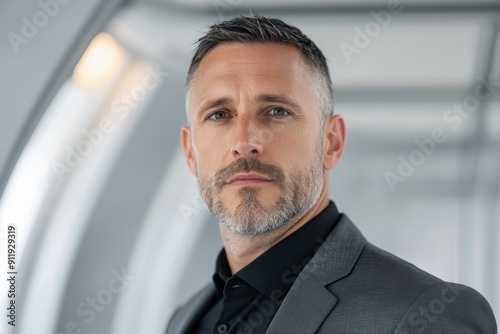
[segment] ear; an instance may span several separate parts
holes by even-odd
[[[338,163],[341,159],[345,143],[346,132],[345,127],[345,122],[342,116],[338,115],[335,115],[328,118],[325,123],[324,128],[324,136],[323,159],[323,167],[327,170],[333,169]]]
[[[187,126],[183,126],[181,129],[181,143],[186,159],[189,168],[193,175],[196,176],[196,164],[192,146],[191,141],[191,135],[190,128]]]

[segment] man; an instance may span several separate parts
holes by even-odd
[[[197,178],[201,195],[211,212],[218,218],[224,247],[218,257],[213,281],[177,311],[171,320],[166,333],[476,333],[497,333],[496,325],[491,308],[479,293],[464,286],[445,282],[368,243],[346,216],[339,213],[328,195],[328,172],[340,161],[345,141],[345,125],[342,117],[333,113],[332,86],[325,58],[316,45],[299,30],[277,19],[241,16],[212,26],[207,34],[200,39],[188,73],[186,107],[190,126],[182,128],[181,139],[189,168]]]

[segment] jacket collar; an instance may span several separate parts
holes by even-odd
[[[363,249],[367,242],[361,233],[347,217],[343,214],[340,221],[308,264],[303,269],[292,286],[266,332],[267,334],[282,333],[315,333],[335,306],[338,300],[336,296],[325,287],[350,274]]]

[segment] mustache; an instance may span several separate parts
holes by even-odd
[[[227,166],[218,171],[215,175],[215,187],[219,189],[223,186],[235,175],[239,173],[248,173],[253,172],[261,174],[271,179],[283,190],[285,183],[285,176],[283,170],[276,166],[269,164],[265,164],[261,162],[256,158],[251,157],[247,158],[243,157],[236,160]]]

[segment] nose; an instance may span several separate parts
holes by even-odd
[[[250,118],[242,115],[237,121],[233,131],[234,131],[233,137],[234,139],[233,144],[231,149],[231,153],[234,158],[247,157],[252,157],[257,158],[263,154],[263,143],[262,138],[263,129],[260,129],[256,120]]]

